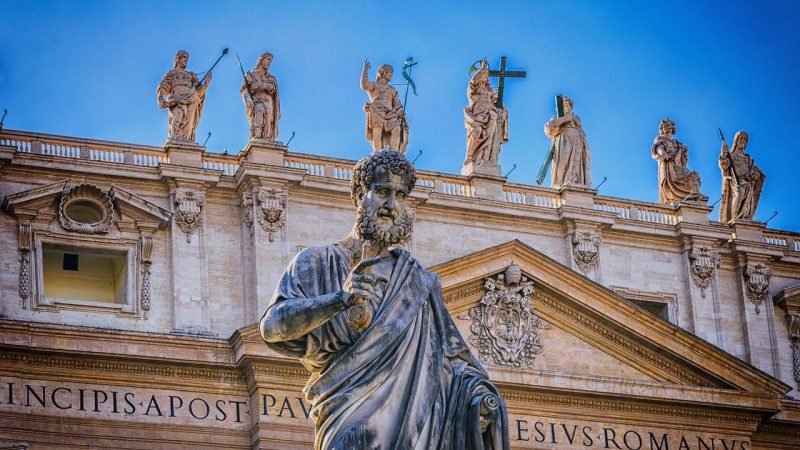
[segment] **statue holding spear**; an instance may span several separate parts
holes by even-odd
[[[185,50],[180,50],[175,54],[174,63],[174,68],[166,73],[157,87],[158,104],[160,108],[169,110],[169,141],[195,143],[196,130],[202,113],[206,91],[212,79],[212,70],[221,59],[229,51],[226,47],[220,56],[207,72],[201,82],[196,73],[187,70],[189,55]]]

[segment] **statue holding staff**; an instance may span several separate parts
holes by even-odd
[[[659,199],[660,203],[668,205],[686,200],[698,200],[702,197],[700,193],[701,184],[699,174],[687,168],[688,158],[688,147],[673,137],[676,132],[676,123],[669,118],[665,118],[659,125],[659,135],[654,140],[651,150],[651,155],[658,163]]]
[[[210,69],[206,74],[201,82],[198,78],[196,73],[186,70],[190,54],[184,50],[180,50],[175,54],[174,63],[174,68],[166,73],[157,88],[157,93],[159,109],[169,109],[169,141],[195,143],[195,134],[202,113],[206,91],[212,79],[212,75]]]
[[[244,78],[240,91],[246,107],[248,119],[250,123],[250,138],[274,141],[278,135],[278,126],[280,118],[280,100],[276,76],[268,72],[274,56],[268,52],[264,52],[259,58],[253,70],[243,74]]]
[[[741,219],[752,220],[756,212],[765,180],[765,175],[755,164],[754,160],[744,151],[748,143],[749,136],[747,132],[743,130],[735,133],[733,149],[729,151],[729,146],[719,130],[722,141],[721,152],[718,163],[723,176],[722,191],[722,198],[720,206],[720,222],[726,223]]]
[[[367,114],[366,127],[366,137],[375,151],[386,149],[393,149],[405,153],[408,143],[408,122],[397,90],[389,84],[393,74],[392,65],[384,64],[379,67],[375,81],[370,81],[367,76],[372,65],[365,59],[360,81],[360,86],[368,95],[370,101],[364,105],[364,110]],[[401,132],[403,137],[401,141]]]

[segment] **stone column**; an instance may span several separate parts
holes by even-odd
[[[245,304],[245,319],[249,323],[258,321],[272,295],[280,275],[288,264],[289,251],[286,237],[287,211],[289,196],[288,191],[283,183],[261,178],[249,178],[240,187],[239,193],[242,219],[242,262],[245,268],[243,284]]]
[[[698,336],[724,350],[725,350],[725,336],[723,324],[722,310],[719,292],[718,269],[721,257],[715,241],[710,239],[706,239],[691,237],[684,242],[684,254],[687,292],[691,307],[693,332]]]
[[[173,209],[173,224],[171,236],[171,246],[173,285],[173,324],[175,330],[195,334],[210,334],[210,320],[208,306],[208,270],[205,222],[206,185],[201,181],[173,179],[169,184],[170,192],[170,203]]]
[[[775,330],[774,307],[771,300],[769,283],[772,276],[772,270],[769,265],[769,258],[763,255],[739,253],[738,257],[739,267],[739,277],[741,281],[741,306],[746,355],[747,361],[756,367],[776,377],[780,377]]]

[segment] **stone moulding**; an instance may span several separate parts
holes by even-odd
[[[487,278],[484,284],[485,293],[477,306],[469,310],[469,317],[472,321],[469,341],[478,351],[482,362],[487,363],[493,361],[496,365],[518,368],[523,367],[532,368],[536,355],[544,351],[540,331],[547,328],[541,318],[533,312],[533,304],[530,296],[534,291],[533,282],[524,277],[519,266],[512,263],[505,272],[492,278]]]
[[[202,209],[205,203],[206,197],[204,192],[183,188],[178,188],[175,193],[175,220],[177,225],[186,235],[187,244],[191,242],[191,237],[197,230],[200,226],[202,219]]]
[[[68,231],[84,234],[107,234],[112,228],[116,220],[112,199],[109,194],[104,192],[97,186],[90,184],[80,184],[63,193],[58,208],[58,215],[59,221],[64,229]],[[101,220],[93,222],[86,222],[70,216],[69,207],[77,203],[82,203],[90,205],[101,214]]]
[[[748,263],[743,270],[743,274],[746,290],[746,295],[754,305],[756,313],[760,313],[760,306],[769,296],[769,281],[773,274],[772,269],[764,264],[760,263]]]
[[[151,274],[150,270],[152,263],[151,256],[153,244],[153,238],[148,236],[143,236],[140,241],[141,251],[141,257],[142,279],[140,297],[140,306],[143,312],[144,319],[148,319],[151,306]]]
[[[242,192],[240,198],[240,205],[242,209],[242,219],[249,233],[250,238],[252,243],[254,236],[254,216],[252,194],[247,192]]]
[[[258,221],[264,231],[268,233],[268,238],[270,242],[274,242],[274,234],[282,229],[286,221],[285,214],[286,205],[288,200],[288,193],[277,188],[273,187],[271,188],[259,188],[257,192],[258,206],[257,211]]]
[[[793,377],[796,383],[798,389],[800,389],[800,315],[794,314],[789,314],[786,316],[789,339],[792,351]]]
[[[586,274],[598,263],[599,249],[602,242],[601,236],[597,234],[585,231],[576,231],[572,239],[573,247],[573,257],[580,270]]]
[[[689,253],[689,257],[691,270],[691,274],[693,281],[697,287],[701,289],[701,296],[705,299],[705,291],[710,285],[713,279],[714,272],[720,261],[720,252],[710,247],[702,246],[693,246]]]

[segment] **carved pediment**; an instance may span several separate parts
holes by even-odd
[[[520,267],[522,276],[532,283],[530,310],[549,328],[537,330],[535,341],[542,348],[528,368],[524,364],[514,367],[490,359],[485,363],[490,370],[534,372],[538,374],[557,373],[588,380],[592,378],[628,379],[633,382],[660,383],[783,395],[790,388],[781,382],[680,328],[640,308],[613,291],[586,278],[519,241],[516,240],[429,268],[440,275],[446,305],[465,338],[469,341],[472,334],[470,312],[479,307],[486,293],[486,280],[495,280],[513,263]],[[477,356],[481,352],[472,339],[470,345]]]

